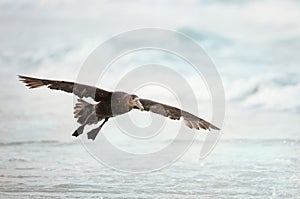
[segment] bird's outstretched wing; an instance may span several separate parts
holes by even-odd
[[[192,114],[177,108],[164,104],[150,100],[144,99],[140,99],[145,111],[149,111],[167,117],[174,120],[179,120],[182,116],[183,118],[186,126],[190,128],[199,129],[211,130],[212,129],[219,130],[221,129],[212,124]]]
[[[96,101],[97,102],[104,100],[106,100],[110,98],[112,94],[111,92],[94,87],[77,83],[64,81],[51,80],[35,78],[23,76],[19,75],[20,81],[24,82],[29,88],[37,88],[42,86],[46,86],[51,89],[64,91],[70,93],[72,93],[81,98],[86,97],[90,97]]]

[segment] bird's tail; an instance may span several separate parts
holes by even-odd
[[[31,89],[33,88],[37,88],[43,86],[45,86],[51,84],[51,80],[47,80],[35,78],[23,76],[21,75],[19,75],[20,81],[22,81],[27,86]]]
[[[77,103],[75,104],[74,111],[74,117],[77,118],[77,122],[81,124],[93,124],[98,122],[95,111],[94,105],[87,102],[81,99],[78,99]]]

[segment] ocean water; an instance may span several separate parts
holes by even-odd
[[[205,198],[300,198],[300,133],[300,72],[299,68],[300,34],[300,3],[296,0],[241,0],[221,1],[215,0],[163,1],[109,1],[51,0],[35,1],[1,0],[0,5],[0,116],[0,198],[64,198]],[[73,116],[74,99],[70,94],[44,89],[29,90],[18,81],[17,74],[55,79],[74,81],[87,57],[103,42],[120,33],[144,27],[155,27],[178,31],[190,37],[201,46],[213,61],[223,83],[225,95],[226,113],[219,142],[211,153],[204,160],[199,160],[199,149],[205,136],[201,131],[195,142],[183,157],[168,167],[158,171],[142,174],[133,174],[116,171],[103,165],[97,161],[86,151],[81,142],[70,136],[77,126]],[[124,57],[112,65],[107,81],[96,84],[103,89],[114,90],[113,81],[123,77],[121,72],[145,64],[156,63],[173,67],[193,86],[200,110],[188,110],[210,121],[212,110],[210,106],[210,96],[202,79],[190,73],[183,61],[159,51],[144,51],[133,53]],[[150,88],[141,93],[141,97],[161,100],[166,103],[174,104],[174,96],[161,90]],[[125,134],[123,137],[113,136],[131,152],[140,152],[140,148],[127,140]],[[110,120],[102,131],[107,136],[120,132],[116,127],[114,120]],[[140,124],[138,119],[149,122],[149,115],[141,113],[133,113],[135,123]],[[166,120],[166,126],[178,127],[179,123]],[[154,142],[148,141],[142,147],[155,148]],[[163,145],[166,138],[157,138],[157,145]],[[176,94],[187,97],[191,96],[183,91]]]
[[[74,198],[192,198],[299,198],[300,190],[300,159],[299,155],[300,145],[299,140],[237,140],[220,141],[215,149],[206,159],[198,160],[196,147],[199,143],[194,144],[184,157],[171,166],[158,171],[142,174],[133,174],[116,171],[101,164],[90,156],[78,140],[66,143],[55,141],[21,142],[1,143],[0,149],[0,198],[42,198],[46,197],[57,198],[67,197]]]

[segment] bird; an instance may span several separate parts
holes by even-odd
[[[72,93],[78,97],[77,102],[74,107],[74,117],[80,125],[71,136],[77,137],[82,134],[86,125],[92,125],[102,121],[102,123],[97,128],[93,129],[87,133],[88,139],[94,140],[104,125],[109,119],[129,112],[134,109],[151,112],[157,114],[167,117],[173,120],[179,120],[183,118],[185,125],[191,129],[218,130],[220,130],[220,128],[208,122],[207,121],[188,112],[172,106],[147,99],[143,99],[134,94],[118,91],[113,92],[91,86],[73,82],[55,80],[43,79],[19,75],[18,76],[20,81],[24,83],[29,89],[39,88],[44,86],[50,89],[63,91],[65,92]],[[94,104],[84,101],[88,98],[92,98],[95,102]]]

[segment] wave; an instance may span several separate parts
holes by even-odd
[[[264,76],[257,76],[243,80],[236,81],[228,87],[226,92],[227,98],[230,102],[237,103],[247,108],[263,108],[271,110],[284,111],[291,111],[295,112],[300,113],[300,79],[298,74],[292,74],[288,73],[286,74],[282,74],[272,75],[268,77]]]
[[[56,140],[42,140],[38,141],[25,141],[9,142],[0,142],[0,146],[14,146],[25,145],[40,144],[68,144],[65,142],[58,141]]]
[[[223,138],[219,140],[218,141],[218,142],[223,143],[243,143],[247,144],[264,143],[268,143],[272,144],[274,143],[292,145],[296,145],[300,144],[300,139],[286,138],[276,138],[278,139],[270,138],[260,138],[262,139],[254,138]],[[187,140],[181,139],[183,140],[177,139],[168,139],[161,141],[166,144],[174,142],[181,144],[187,144],[191,143],[196,144],[201,144],[205,143],[210,142],[210,141],[196,139],[195,137],[195,140]],[[215,142],[213,141],[211,141],[211,142]]]
[[[230,39],[224,36],[213,33],[206,30],[202,30],[190,27],[191,26],[184,26],[186,27],[179,28],[178,31],[185,34],[203,45],[208,46],[215,48],[222,46],[227,46],[233,44],[233,41]]]

